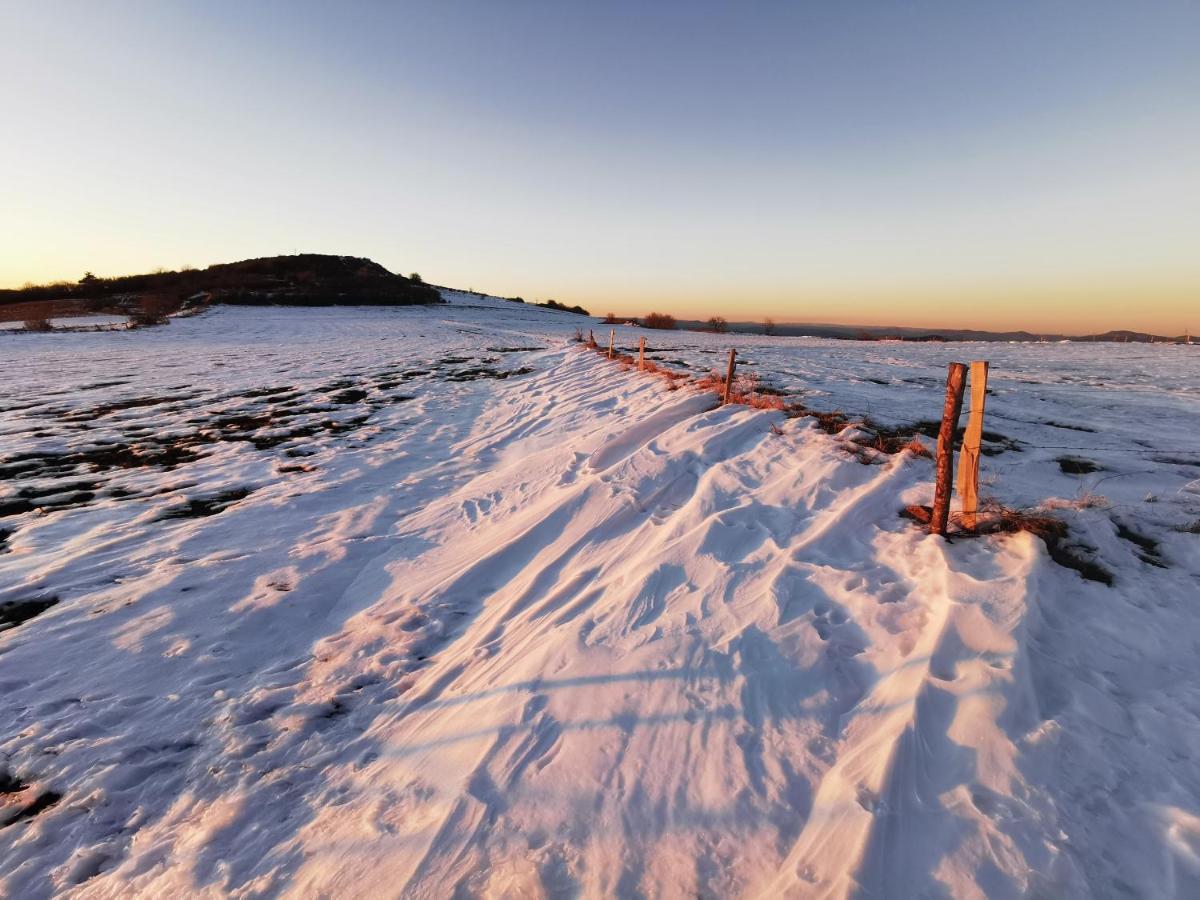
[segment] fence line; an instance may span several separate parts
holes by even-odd
[[[938,433],[934,507],[910,507],[907,512],[928,525],[932,533],[945,534],[948,522],[953,521],[965,531],[975,531],[979,525],[979,472],[985,447],[984,432],[985,415],[1030,426],[1055,427],[1044,422],[1021,419],[986,410],[990,363],[978,360],[970,364],[971,405],[961,444],[957,488],[961,501],[961,511],[950,514],[951,497],[955,487],[953,455],[968,367],[962,363],[949,363],[947,371],[947,391]],[[786,402],[786,395],[749,390],[737,393],[737,349],[730,348],[725,378],[720,378],[715,371],[702,378],[647,362],[646,351],[688,350],[693,348],[648,348],[646,336],[639,336],[636,358],[617,351],[613,328],[607,350],[598,346],[590,330],[586,345],[613,360],[673,379],[688,379],[718,393],[721,405],[733,403],[813,417],[824,431],[833,435],[855,423],[841,410],[822,412],[799,402]],[[910,426],[894,427],[871,421],[868,401],[868,412],[858,415],[865,427],[873,432],[874,445],[870,440],[854,440],[861,451],[859,458],[866,462],[872,450],[890,453],[909,448],[928,456],[928,452],[915,439],[921,432]],[[1017,438],[1005,438],[1011,448],[1072,451],[1081,453],[1178,454],[1200,456],[1197,448],[1142,448],[1036,444]],[[1039,389],[1045,386],[1037,382],[1018,382]],[[913,431],[904,444],[905,427]]]

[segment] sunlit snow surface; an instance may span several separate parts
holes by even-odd
[[[893,344],[616,330],[622,349],[647,336],[652,359],[701,374],[738,346],[743,370],[810,406],[900,424],[938,417],[946,361],[986,358],[993,364],[983,492],[1014,506],[1054,501],[1082,549],[1116,576],[1111,588],[1053,564],[1028,535],[949,543],[926,536],[896,515],[904,503],[929,502],[932,463],[903,453],[866,466],[804,418],[712,405],[712,398],[616,368],[568,340],[587,319],[456,293],[451,306],[432,309],[225,309],[135,332],[0,336],[0,604],[11,604],[0,637],[0,772],[0,894],[34,898],[69,889],[105,896],[250,895],[846,895],[1194,895],[1200,888],[1200,536],[1181,530],[1200,518],[1200,349],[1112,344]],[[1063,472],[1062,458],[1087,460],[1095,472]]]

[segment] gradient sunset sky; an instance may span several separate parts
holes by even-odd
[[[1200,328],[1200,2],[538,3],[65,2],[0,0],[0,82],[4,105],[0,165],[0,287],[96,273],[119,274],[294,252],[352,253],[437,283],[633,315],[656,309],[682,316],[1085,332],[1125,327],[1175,334]]]

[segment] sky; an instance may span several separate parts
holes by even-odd
[[[0,0],[0,286],[136,272],[296,252],[361,255],[435,283],[637,316],[658,309],[681,317],[1086,332],[1125,327],[1173,335],[1200,328],[1200,2],[1175,2],[727,2],[585,3],[563,2],[70,2]]]

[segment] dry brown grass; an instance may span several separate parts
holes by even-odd
[[[1055,563],[1078,572],[1082,578],[1112,586],[1114,575],[1086,555],[1091,549],[1071,544],[1069,540],[1069,530],[1066,522],[1040,509],[1014,509],[992,500],[983,502],[977,516],[976,526],[973,530],[962,527],[962,513],[952,514],[950,537],[970,537],[1027,532],[1043,540],[1050,557]],[[909,506],[901,514],[922,524],[928,524],[931,518],[931,508],[923,506]]]
[[[765,393],[760,391],[758,375],[735,375],[732,390],[729,397],[729,403],[748,406],[757,409],[783,411],[786,407],[783,397],[775,392]],[[694,380],[693,385],[700,390],[712,392],[724,398],[727,379],[722,374],[715,370]]]

